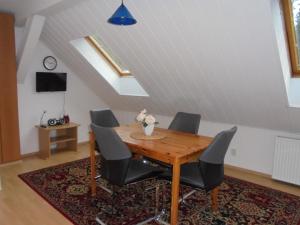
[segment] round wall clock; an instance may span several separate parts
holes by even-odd
[[[43,61],[43,66],[46,68],[44,69],[50,70],[54,70],[57,66],[57,60],[52,56],[48,56],[46,57],[45,57]]]

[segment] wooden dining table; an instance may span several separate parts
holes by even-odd
[[[181,132],[160,128],[155,128],[154,135],[161,136],[161,138],[145,139],[138,138],[138,134],[142,132],[142,125],[134,123],[136,124],[124,125],[114,128],[117,133],[128,146],[133,153],[151,158],[172,165],[172,185],[171,210],[170,225],[176,225],[178,220],[178,215],[180,176],[180,168],[182,164],[192,161],[198,158],[201,153],[205,150],[212,141],[211,137],[204,136]],[[96,194],[96,183],[95,179],[96,175],[95,162],[95,138],[93,132],[90,132],[90,143],[91,177],[91,192],[94,197]]]

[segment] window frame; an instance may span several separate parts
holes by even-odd
[[[300,77],[300,61],[298,57],[298,44],[296,39],[296,35],[294,25],[293,7],[291,1],[289,0],[282,0],[282,4],[284,20],[288,42],[290,60],[292,72],[292,77]]]
[[[131,72],[129,70],[125,70],[120,67],[112,58],[105,50],[97,41],[96,39],[91,36],[86,36],[85,39],[97,52],[103,56],[112,68],[118,73],[120,77],[129,76],[131,76]]]

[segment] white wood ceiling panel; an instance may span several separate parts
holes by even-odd
[[[300,125],[293,123],[293,119],[300,115],[298,110],[291,110],[287,108],[287,101],[272,21],[272,16],[270,8],[270,0],[184,0],[127,0],[125,3],[138,21],[137,25],[126,27],[110,25],[106,21],[119,5],[120,1],[88,0],[48,18],[41,39],[69,66],[78,74],[82,80],[112,108],[131,111],[136,111],[145,107],[151,112],[164,115],[173,115],[178,111],[199,112],[206,120],[293,131],[300,131]],[[118,96],[110,87],[69,44],[71,40],[91,34],[99,35],[112,51],[120,57],[149,94],[150,98]]]

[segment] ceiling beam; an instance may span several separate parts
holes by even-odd
[[[29,67],[31,66],[31,62],[34,55],[35,49],[39,41],[40,36],[45,22],[45,17],[37,15],[34,15],[27,20],[25,27],[25,34],[23,39],[22,42],[20,54],[17,56],[18,66],[17,71],[17,75],[18,83],[24,83],[26,76],[28,73]]]

